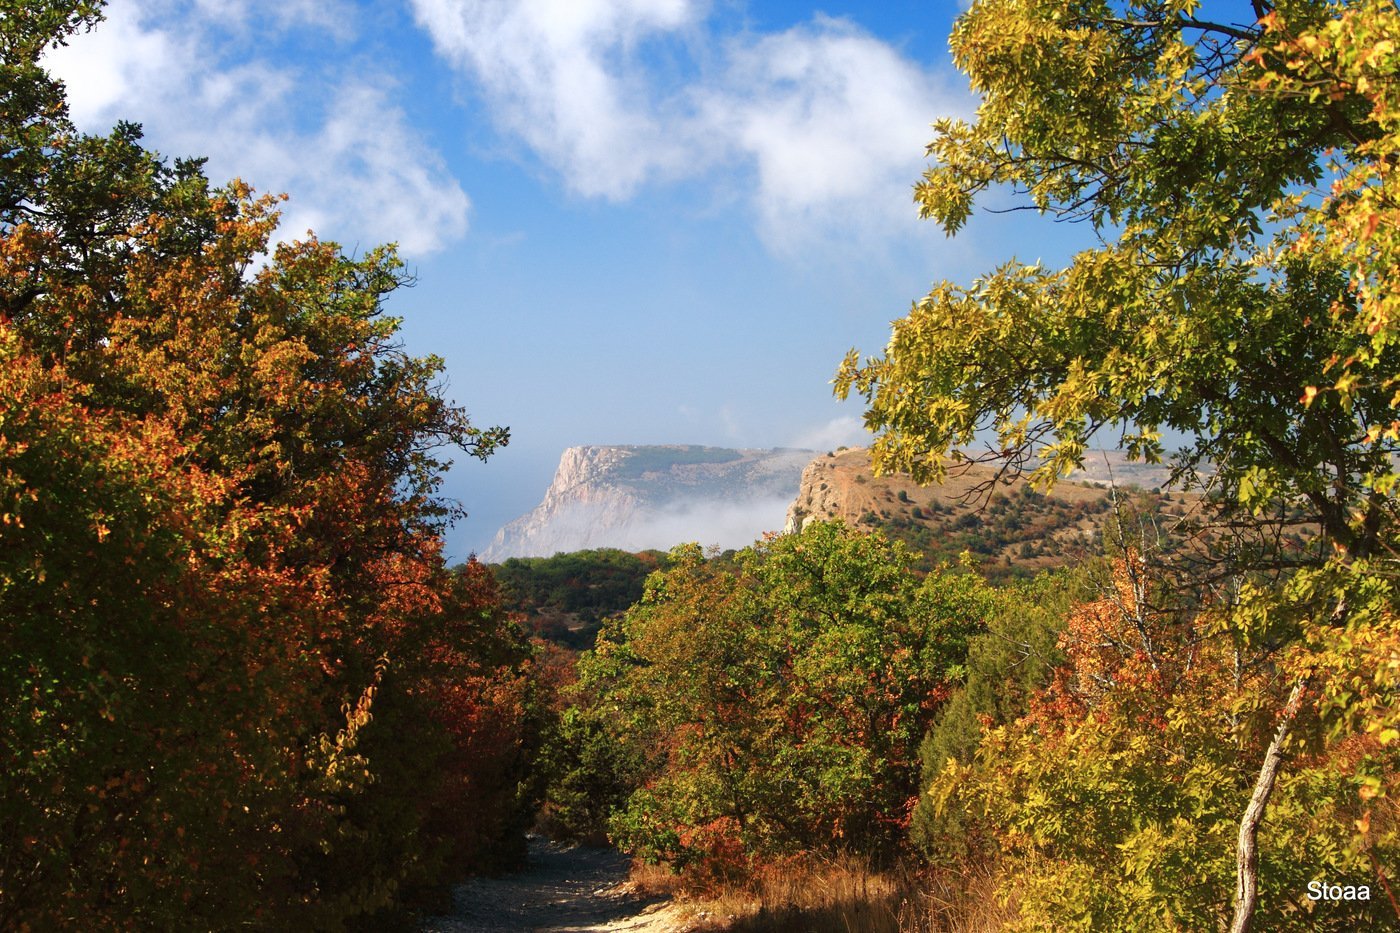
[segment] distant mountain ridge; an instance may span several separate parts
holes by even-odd
[[[626,550],[663,549],[688,540],[723,547],[745,547],[763,532],[781,529],[787,507],[796,494],[803,469],[813,460],[814,451],[786,449],[736,449],[689,445],[575,446],[564,451],[554,477],[539,506],[501,528],[480,559],[492,563],[511,557],[553,556],[556,552],[608,547]]]

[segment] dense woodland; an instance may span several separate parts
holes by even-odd
[[[591,647],[603,621],[626,610],[641,599],[647,577],[666,564],[666,555],[656,550],[633,554],[617,549],[605,548],[557,554],[547,558],[509,558],[491,568],[499,585],[506,609],[519,615],[528,632],[540,639],[578,650]]]
[[[1346,930],[1392,926],[1400,917],[1400,598],[1396,594],[1400,367],[1400,16],[1387,0],[1234,4],[979,0],[958,20],[950,45],[982,102],[973,122],[940,121],[916,195],[922,213],[954,234],[988,190],[1098,232],[1098,244],[1059,269],[1009,263],[969,283],[940,283],[897,323],[883,356],[846,358],[837,391],[864,400],[876,468],[937,482],[989,437],[988,457],[1048,488],[1098,442],[1174,463],[1176,486],[1203,504],[1183,544],[1128,504],[1104,512],[1098,554],[1027,580],[989,580],[970,563],[935,562],[869,525],[821,522],[716,560],[685,544],[665,556],[605,552],[489,567],[445,565],[440,537],[455,508],[437,495],[448,449],[488,458],[509,433],[477,426],[437,389],[442,361],[406,354],[384,303],[406,280],[391,247],[356,256],[317,239],[274,245],[277,199],[206,179],[199,161],[159,159],[128,123],[101,137],[78,133],[39,55],[94,23],[99,3],[40,0],[0,8],[0,772],[0,929],[382,929],[410,925],[458,878],[510,866],[534,821],[562,836],[609,840],[698,893],[752,889],[774,871],[813,872],[842,860],[908,879],[896,919],[909,928],[971,928],[972,908],[995,905],[997,924],[1016,929]],[[529,639],[523,623],[552,613],[597,639],[573,662]],[[1336,886],[1337,898],[1309,897],[1312,882]]]

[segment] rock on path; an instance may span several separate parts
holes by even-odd
[[[627,886],[628,858],[614,850],[582,847],[567,847],[532,836],[525,870],[498,878],[478,878],[457,887],[453,893],[454,907],[452,915],[431,918],[422,928],[422,933],[503,933],[507,931],[535,931],[539,933],[677,933],[685,928],[672,904],[662,899],[641,897]]]

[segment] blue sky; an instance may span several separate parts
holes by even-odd
[[[880,351],[892,321],[939,278],[964,281],[1010,258],[1062,262],[1085,232],[1020,214],[979,216],[955,241],[918,219],[910,197],[934,119],[971,114],[976,106],[948,59],[946,38],[958,5],[926,2],[826,3],[677,0],[413,0],[362,4],[347,0],[116,0],[101,27],[49,56],[49,66],[68,83],[73,114],[81,128],[99,133],[121,118],[144,124],[149,146],[169,156],[204,155],[215,181],[241,176],[261,190],[289,193],[281,232],[290,240],[309,228],[354,250],[396,240],[419,285],[392,297],[388,311],[403,318],[407,349],[446,359],[449,396],[468,407],[477,423],[510,425],[512,445],[483,465],[460,457],[446,487],[471,513],[448,536],[456,559],[485,546],[499,526],[537,503],[564,447],[581,444],[689,443],[756,447],[861,444],[860,407],[833,401],[829,381],[845,350]]]

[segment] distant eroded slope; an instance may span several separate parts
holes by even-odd
[[[1025,575],[1101,552],[1099,534],[1112,508],[1109,479],[1125,486],[1119,499],[1136,512],[1149,511],[1167,519],[1183,517],[1196,499],[1141,488],[1166,481],[1166,468],[1123,463],[1121,454],[1094,455],[1087,459],[1085,472],[1055,485],[1049,494],[1035,492],[1020,478],[994,486],[996,469],[972,464],[951,471],[946,483],[923,488],[904,475],[874,477],[866,448],[855,448],[819,456],[804,470],[797,499],[790,505],[784,531],[794,532],[810,521],[838,518],[855,527],[879,528],[920,552],[924,569],[941,561],[955,561],[964,550],[971,553],[984,574],[993,577]]]

